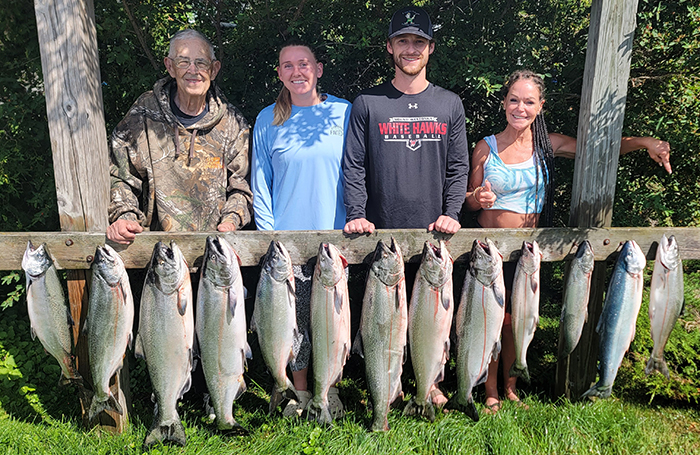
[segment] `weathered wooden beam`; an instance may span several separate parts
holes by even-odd
[[[107,208],[109,201],[109,167],[95,24],[93,0],[35,0],[35,10],[42,65],[49,130],[53,155],[53,164],[61,229],[65,231],[81,231],[104,232],[108,225]],[[84,325],[90,273],[77,267],[68,274],[68,298],[77,329]],[[79,373],[89,379],[89,363],[86,337],[83,331],[77,330],[74,337]],[[109,431],[121,432],[127,420],[126,411],[124,416],[100,414],[100,424]],[[89,404],[81,397],[81,405],[84,411]],[[118,377],[115,389],[120,392]],[[116,393],[118,399],[122,400],[122,393]]]
[[[489,238],[495,241],[506,261],[516,261],[523,241],[537,240],[543,253],[543,260],[548,262],[572,259],[578,244],[586,239],[592,243],[597,261],[605,261],[615,254],[621,242],[632,239],[638,242],[650,261],[654,258],[657,244],[663,234],[676,235],[683,259],[700,259],[700,228],[619,228],[597,229],[548,228],[544,229],[463,229],[453,236],[429,233],[418,229],[396,230],[379,230],[371,235],[349,236],[340,231],[242,231],[223,235],[237,250],[243,266],[258,265],[272,238],[281,241],[288,249],[294,263],[303,263],[316,256],[320,242],[329,242],[338,246],[350,263],[360,263],[369,261],[379,239],[389,240],[393,236],[398,242],[407,261],[419,262],[424,241],[444,238],[455,261],[464,261],[475,239]],[[105,234],[71,232],[26,232],[21,233],[0,233],[0,270],[15,270],[20,268],[22,256],[29,240],[35,244],[46,243],[59,269],[89,269],[96,246],[106,243]],[[185,233],[145,232],[137,235],[135,242],[127,247],[110,243],[119,252],[128,268],[137,269],[146,267],[155,243],[174,241],[181,249],[191,267],[199,267],[207,235],[218,235],[213,232]]]
[[[591,8],[591,17],[582,91],[577,140],[577,146],[569,226],[582,228],[611,226],[613,206],[632,49],[636,20],[637,0],[593,0]],[[604,263],[597,262],[593,272],[592,284],[588,307],[588,318],[578,346],[567,359],[559,359],[555,391],[557,395],[575,399],[587,390],[596,377],[598,337],[594,330],[596,321],[602,310],[606,268]]]

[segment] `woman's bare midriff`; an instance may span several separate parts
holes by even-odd
[[[477,218],[480,225],[484,228],[532,228],[537,227],[540,214],[522,214],[504,210],[481,210]]]

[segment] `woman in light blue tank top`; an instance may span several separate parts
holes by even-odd
[[[551,226],[553,201],[553,158],[558,156],[574,158],[577,139],[556,133],[548,133],[542,113],[545,86],[541,77],[531,71],[521,70],[512,74],[504,86],[504,105],[507,125],[503,131],[480,141],[473,150],[466,203],[470,211],[478,211],[477,220],[480,226],[486,228],[511,228]],[[506,312],[502,334],[502,352],[505,390],[505,398],[521,405],[516,388],[517,377],[509,377],[509,371],[515,359],[514,340],[509,310],[512,282],[515,271],[515,263],[507,261],[504,265],[504,276],[506,283]],[[669,143],[650,137],[624,137],[621,143],[621,155],[645,147],[651,158],[671,172],[669,160],[670,148]],[[485,413],[495,413],[501,408],[497,385],[498,359],[490,364],[486,387]]]

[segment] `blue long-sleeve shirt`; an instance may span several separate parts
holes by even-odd
[[[252,180],[253,204],[256,226],[261,230],[312,230],[343,229],[346,215],[343,196],[343,177],[341,169],[344,143],[352,103],[328,94],[326,99],[319,104],[307,107],[293,106],[291,116],[282,126],[272,126],[274,104],[267,107],[260,112],[255,123],[253,138]]]

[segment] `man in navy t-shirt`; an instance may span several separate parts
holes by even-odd
[[[371,233],[376,228],[422,228],[452,234],[460,229],[458,217],[466,192],[469,164],[463,104],[456,94],[434,85],[427,80],[426,71],[429,56],[435,49],[431,19],[423,9],[411,6],[399,10],[392,16],[386,45],[395,65],[395,77],[390,81],[361,92],[353,103],[349,124],[343,167],[345,178],[344,196],[347,213],[346,233]]]

